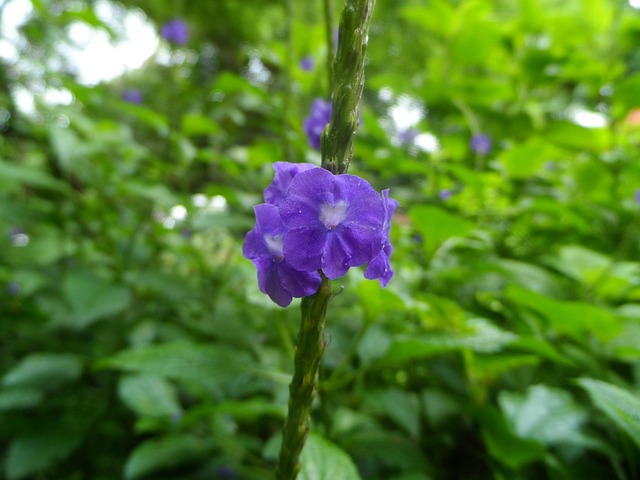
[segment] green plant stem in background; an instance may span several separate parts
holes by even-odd
[[[322,159],[322,166],[335,173],[346,173],[353,155],[354,141],[354,136],[359,124],[359,111],[358,106],[364,86],[364,72],[365,52],[368,39],[368,28],[371,14],[374,4],[374,0],[351,0],[346,3],[340,20],[338,48],[333,70],[332,114],[330,122],[323,132],[321,143]]]
[[[338,52],[333,66],[332,117],[322,136],[322,166],[335,174],[346,173],[353,151],[353,140],[359,121],[358,105],[364,84],[364,60],[370,15],[373,7],[373,0],[348,0],[345,5],[340,22]],[[331,282],[323,276],[323,280],[318,290],[314,295],[302,299],[301,308],[302,319],[294,363],[294,373],[290,388],[290,396],[276,476],[276,480],[295,480],[300,469],[299,459],[309,430],[309,420],[319,367],[325,347],[323,331],[328,303],[331,297]]]
[[[276,480],[292,480],[296,478],[300,469],[299,458],[309,430],[309,419],[311,407],[315,391],[315,384],[320,362],[326,346],[323,333],[327,308],[331,293],[331,285],[328,279],[324,278],[317,292],[313,295],[302,299],[302,318],[295,358],[295,367],[294,374],[290,387],[290,396],[288,406],[288,414],[283,433],[283,438],[276,475]]]
[[[295,14],[294,0],[286,0],[285,4],[286,22],[286,50],[285,65],[283,77],[283,90],[282,137],[283,157],[286,162],[294,162],[293,154],[294,154],[291,144],[290,139],[291,126],[290,117],[292,94],[292,88],[291,73],[293,66],[295,54],[295,50],[293,34],[293,26]]]

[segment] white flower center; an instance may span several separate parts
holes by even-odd
[[[343,201],[341,201],[333,205],[326,203],[321,205],[320,212],[320,220],[327,228],[331,230],[344,221],[347,215],[348,203]]]
[[[270,236],[265,234],[264,239],[269,251],[274,258],[274,260],[281,261],[283,260],[283,235]]]

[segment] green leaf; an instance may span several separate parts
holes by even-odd
[[[182,409],[178,401],[176,390],[172,384],[163,378],[150,375],[129,375],[124,377],[119,381],[118,394],[121,400],[130,408],[140,416],[159,417],[171,417],[181,413]]]
[[[449,333],[432,333],[417,337],[407,337],[399,336],[393,342],[382,360],[390,362],[404,362],[418,358],[427,357],[468,348],[481,353],[489,353],[499,351],[517,338],[515,334],[502,330],[483,319],[471,319],[466,322],[471,332]]]
[[[10,387],[30,387],[46,391],[53,390],[80,377],[82,372],[83,364],[81,357],[71,354],[39,353],[34,353],[24,358],[14,367],[3,376],[2,381],[3,386]]]
[[[0,390],[0,412],[4,411],[29,408],[40,404],[45,394],[41,389],[30,387],[17,387]]]
[[[197,114],[187,114],[182,119],[182,130],[185,136],[189,136],[208,135],[217,133],[220,129],[217,123],[205,116]]]
[[[19,435],[11,443],[7,453],[5,470],[8,480],[20,479],[47,468],[56,462],[67,457],[81,443],[82,435],[72,426],[57,420],[53,420],[49,423],[45,423],[37,430]]]
[[[128,307],[132,299],[130,290],[126,286],[115,285],[91,272],[82,270],[76,270],[70,272],[64,280],[63,289],[67,301],[71,308],[70,316],[65,319],[61,319],[60,323],[77,328],[84,328],[95,321],[121,312]]]
[[[148,440],[138,445],[127,459],[124,469],[124,475],[126,479],[136,479],[168,468],[172,468],[204,457],[209,449],[204,440],[188,434],[177,434]]]
[[[512,284],[505,291],[506,297],[516,303],[518,307],[536,312],[548,322],[549,327],[559,333],[566,334],[580,341],[584,341],[587,332],[592,333],[602,340],[607,340],[616,336],[620,331],[621,323],[618,317],[612,312],[596,305],[584,302],[568,302],[556,300]]]
[[[423,235],[423,244],[426,252],[429,257],[433,255],[438,248],[448,239],[455,236],[465,236],[471,229],[471,225],[465,220],[438,207],[425,205],[415,207],[409,210],[409,215],[415,227]]]
[[[594,379],[584,378],[577,379],[578,384],[588,392],[595,405],[618,427],[629,434],[632,441],[640,448],[640,398],[632,393],[617,386]]]
[[[418,438],[420,433],[420,421],[419,400],[416,394],[393,388],[377,391],[373,390],[368,392],[364,404],[364,408],[376,414],[382,414],[386,415],[394,421],[397,425],[401,427],[414,438]]]
[[[576,402],[567,391],[548,387],[544,385],[535,385],[528,388],[524,395],[518,393],[505,391],[499,394],[498,401],[504,413],[515,433],[521,437],[539,441],[544,444],[551,445],[560,443],[569,444],[582,444],[584,438],[580,430],[588,417],[585,408]]]
[[[0,185],[4,190],[5,188],[14,189],[16,185],[23,184],[28,186],[46,189],[65,193],[69,191],[68,186],[63,182],[51,176],[39,169],[20,165],[0,160]]]
[[[510,429],[505,419],[498,411],[491,407],[487,407],[480,412],[479,418],[482,426],[482,436],[489,452],[496,460],[513,469],[518,469],[534,461],[542,459],[546,455],[545,448],[541,444],[535,441],[520,438]]]
[[[359,480],[360,476],[351,458],[340,448],[323,437],[315,433],[311,433],[301,455],[301,469],[298,478],[300,480]]]
[[[555,157],[555,150],[548,144],[539,140],[531,140],[526,143],[514,146],[513,148],[503,151],[499,156],[499,160],[508,176],[515,179],[530,177],[539,171],[544,163],[554,159]]]
[[[174,342],[125,350],[112,357],[103,360],[98,363],[99,367],[113,368],[133,372],[145,373],[193,383],[211,390],[216,390],[225,384],[235,379],[239,375],[247,372],[248,368],[252,363],[248,354],[233,348],[220,345],[203,345],[184,342]]]

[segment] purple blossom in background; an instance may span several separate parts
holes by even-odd
[[[640,203],[640,188],[638,188],[635,193],[635,201],[638,203]]]
[[[398,206],[398,202],[395,199],[389,198],[389,189],[382,190],[382,197],[384,209],[384,218],[382,234],[382,238],[383,246],[381,252],[372,260],[368,264],[364,273],[364,277],[371,280],[378,279],[383,288],[387,285],[394,273],[390,264],[390,258],[393,251],[393,247],[390,242],[391,219]]]
[[[218,478],[222,480],[234,480],[238,478],[235,470],[232,468],[228,466],[223,466],[218,469],[217,474]]]
[[[256,219],[256,226],[247,234],[243,247],[243,255],[252,261],[258,271],[258,284],[261,291],[266,294],[278,305],[284,307],[289,305],[294,297],[309,296],[316,292],[321,282],[321,278],[317,271],[302,272],[295,269],[284,259],[283,250],[283,239],[285,232],[278,209],[275,205],[267,204],[261,204],[254,207]]]
[[[134,104],[143,104],[143,95],[139,90],[135,89],[127,89],[122,94],[122,100],[129,103]]]
[[[491,140],[487,135],[483,134],[474,134],[470,142],[470,146],[471,150],[480,155],[484,155],[488,153],[491,149],[492,145]]]
[[[161,29],[161,36],[167,41],[176,45],[185,45],[188,40],[188,29],[187,25],[183,20],[179,19],[172,19],[163,25]]]
[[[306,57],[305,57],[300,61],[300,65],[301,69],[307,72],[308,72],[312,71],[315,65],[315,62],[313,58],[309,56]]]
[[[452,190],[448,189],[444,189],[440,191],[438,195],[441,200],[448,200],[453,194]]]
[[[331,101],[325,101],[321,99],[316,99],[312,105],[310,115],[304,120],[303,129],[307,137],[309,143],[315,150],[320,151],[321,145],[321,136],[324,129],[330,120],[332,109]]]
[[[383,202],[379,194],[362,178],[351,175],[334,175],[320,167],[302,172],[295,176],[290,185],[289,193],[279,208],[281,218],[285,228],[283,247],[284,255],[292,266],[300,271],[313,272],[321,269],[329,279],[335,279],[344,275],[350,267],[363,265],[377,256],[383,248],[382,232],[385,215]]]
[[[414,127],[411,127],[404,130],[400,133],[400,141],[401,145],[406,146],[412,145],[416,138],[419,133],[418,129]]]
[[[276,162],[273,165],[275,176],[273,181],[264,191],[264,198],[265,202],[276,206],[280,205],[288,193],[292,179],[299,173],[314,168],[321,168],[312,164],[304,163]]]
[[[20,290],[20,285],[16,282],[15,281],[11,281],[8,285],[7,287],[7,291],[10,296],[15,296],[19,294],[21,289]]]

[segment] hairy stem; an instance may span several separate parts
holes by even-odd
[[[330,123],[324,130],[321,141],[322,165],[334,174],[346,173],[353,155],[354,136],[359,124],[359,103],[364,85],[364,74],[365,52],[368,39],[368,27],[375,0],[348,0],[342,12],[339,29],[338,49],[333,69],[332,113]]]
[[[297,347],[294,360],[295,366],[293,378],[289,388],[290,392],[288,407],[288,414],[284,429],[281,449],[276,474],[276,480],[292,480],[296,478],[300,468],[299,458],[309,430],[309,420],[312,403],[315,393],[315,385],[320,362],[326,346],[323,333],[328,302],[331,296],[330,280],[324,278],[317,292],[313,295],[302,299],[302,318]]]

